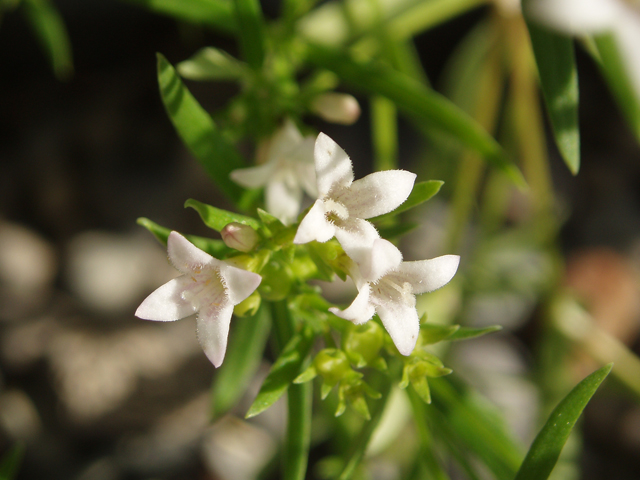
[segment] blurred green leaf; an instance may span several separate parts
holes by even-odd
[[[452,135],[468,147],[483,155],[486,160],[501,170],[519,186],[526,185],[521,173],[511,161],[501,147],[481,126],[454,104],[441,95],[408,76],[392,69],[384,64],[371,61],[362,62],[334,49],[308,44],[308,60],[317,66],[333,71],[346,83],[365,92],[384,96],[391,100],[401,109],[415,118]]]
[[[573,43],[571,38],[542,27],[533,22],[527,22],[534,54],[538,69],[541,88],[557,146],[567,166],[573,174],[577,174],[580,166],[580,140],[578,120],[578,107],[579,101],[578,80]]]
[[[242,77],[247,67],[244,63],[238,60],[222,50],[212,47],[206,47],[199,50],[189,59],[179,63],[177,66],[177,70],[182,77],[192,80],[200,81],[223,80],[233,80]]]
[[[55,75],[60,80],[67,80],[73,73],[73,64],[70,40],[63,20],[60,14],[53,4],[48,0],[22,0],[21,4],[26,17],[38,38],[50,62]]]
[[[24,456],[25,450],[24,444],[21,442],[16,443],[5,452],[0,459],[0,480],[13,480],[17,475]]]
[[[404,212],[421,204],[427,201],[437,194],[444,183],[444,182],[437,180],[431,180],[427,181],[419,182],[415,184],[411,193],[405,202],[393,211],[383,215],[370,219],[370,221],[375,222],[384,221],[389,219],[400,213]]]
[[[614,36],[611,34],[603,34],[595,37],[594,42],[598,51],[600,67],[616,99],[618,104],[637,139],[640,140],[640,99],[634,89],[627,72],[627,67],[621,53]]]
[[[582,412],[593,395],[612,369],[613,364],[609,364],[594,372],[581,381],[558,405],[551,414],[542,429],[534,440],[514,480],[545,480],[549,477],[572,430]]]
[[[240,200],[243,190],[229,179],[229,175],[232,170],[244,167],[244,161],[235,147],[227,141],[216,127],[210,116],[201,106],[184,85],[174,69],[164,56],[157,54],[158,60],[158,78],[161,96],[168,114],[180,137],[200,162],[210,176],[225,195],[236,203]]]
[[[461,327],[455,331],[452,335],[446,339],[452,341],[464,340],[482,336],[486,334],[496,332],[502,330],[502,326],[499,325],[489,326],[490,327],[479,328]]]
[[[304,480],[306,476],[311,436],[312,418],[313,383],[309,383],[289,385],[288,394],[287,434],[285,438],[284,453],[284,467],[283,480]]]
[[[184,235],[187,240],[188,240],[198,248],[204,251],[214,257],[219,258],[232,250],[225,245],[222,240],[213,239],[192,235]],[[163,227],[152,221],[143,217],[137,218],[137,223],[151,232],[159,242],[166,246],[168,237],[172,229]]]
[[[157,13],[169,16],[178,20],[186,21],[191,23],[204,25],[226,33],[231,33],[236,31],[237,27],[233,13],[233,5],[231,0],[124,0],[129,3],[141,6]]]
[[[183,206],[186,208],[192,208],[197,211],[204,223],[210,228],[219,232],[228,224],[234,222],[240,223],[251,227],[257,230],[261,227],[260,222],[253,218],[211,206],[198,201],[194,199],[188,199]]]
[[[226,357],[223,366],[217,370],[212,389],[212,418],[216,419],[223,415],[235,405],[242,396],[258,369],[271,328],[271,320],[270,309],[263,305],[253,317],[234,319],[234,328],[231,333]]]
[[[273,365],[257,396],[246,415],[246,419],[259,414],[268,408],[280,398],[285,393],[292,382],[300,373],[302,363],[309,353],[312,345],[314,336],[311,328],[306,327],[300,332],[295,334],[289,341],[276,361]]]
[[[432,407],[440,414],[434,418],[439,419],[435,425],[437,436],[441,433],[444,437],[448,438],[465,451],[473,454],[485,464],[498,480],[513,480],[523,457],[517,440],[511,436],[504,420],[497,409],[454,377],[443,377],[429,380],[432,397]]]
[[[421,318],[420,333],[419,332],[421,344],[428,345],[434,344],[446,339],[448,339],[461,327],[458,325],[444,325],[423,323]]]
[[[253,68],[258,69],[261,67],[265,56],[265,29],[264,20],[260,3],[258,0],[234,0],[234,7],[235,16],[238,27],[238,37],[244,60]]]

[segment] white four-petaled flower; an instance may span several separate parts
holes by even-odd
[[[373,276],[365,277],[355,267],[351,273],[359,292],[350,306],[342,311],[336,308],[330,308],[331,312],[340,317],[351,321],[356,324],[366,323],[376,312],[400,353],[405,356],[410,355],[416,344],[419,332],[419,319],[416,307],[415,295],[435,290],[447,284],[456,273],[459,263],[459,255],[446,255],[427,260],[403,262],[400,252],[387,240],[377,239],[369,253],[375,258],[372,264],[376,266],[372,271]]]
[[[258,166],[231,171],[230,177],[233,181],[247,188],[254,188],[265,187],[265,201],[267,210],[285,224],[291,224],[299,214],[304,192],[314,199],[317,195],[315,181],[315,174],[313,162],[314,138],[311,136],[303,137],[293,122],[288,119],[282,128],[275,133],[268,143],[266,154],[266,162]]]
[[[167,243],[168,256],[173,266],[183,274],[164,284],[148,296],[136,310],[135,315],[142,319],[161,321],[173,321],[197,313],[197,337],[206,355],[215,367],[219,367],[223,361],[225,354],[230,321],[234,306],[247,298],[259,285],[261,281],[260,275],[233,266],[227,262],[216,259],[196,247],[177,232],[170,232]]]
[[[365,270],[371,269],[369,253],[374,241],[380,238],[376,229],[366,219],[387,213],[395,209],[407,199],[413,187],[417,175],[403,170],[395,170],[376,172],[354,182],[352,162],[343,149],[325,134],[320,133],[316,141],[314,153],[318,198],[300,224],[293,243],[302,244],[315,240],[323,243],[335,236],[346,253]]]

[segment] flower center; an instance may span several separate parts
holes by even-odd
[[[195,269],[189,277],[191,281],[181,295],[184,300],[192,304],[194,311],[212,307],[217,307],[221,306],[226,296],[226,289],[218,268],[203,271],[200,269]]]
[[[386,275],[376,282],[370,284],[373,304],[382,304],[390,302],[400,302],[406,305],[415,306],[415,297],[412,293],[411,283],[407,282],[403,282],[401,285]]]
[[[325,218],[330,222],[335,224],[344,221],[348,220],[349,216],[349,212],[345,205],[332,199],[325,199],[324,204],[326,213],[325,214]]]

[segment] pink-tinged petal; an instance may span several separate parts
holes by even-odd
[[[352,183],[350,187],[339,194],[335,200],[345,204],[351,216],[367,219],[393,211],[407,199],[413,188],[417,176],[413,173],[401,170],[391,170],[373,173]]]
[[[265,194],[267,211],[279,219],[286,225],[293,223],[296,219],[300,209],[303,194],[300,186],[291,184],[284,179],[278,180],[274,179],[268,183]]]
[[[407,356],[411,354],[416,344],[419,332],[419,318],[415,306],[415,301],[410,304],[400,301],[389,301],[376,306],[376,310],[385,328],[391,337],[399,352],[403,355]]]
[[[197,338],[206,355],[216,368],[220,366],[224,359],[226,351],[230,322],[233,311],[233,305],[228,304],[218,308],[212,308],[205,311],[200,311],[197,318]]]
[[[460,257],[456,255],[445,255],[432,259],[407,262],[403,262],[397,270],[388,275],[394,278],[401,284],[405,282],[411,283],[412,293],[419,294],[432,291],[440,288],[448,283],[453,277],[457,271],[459,265]]]
[[[368,255],[365,256],[365,260],[359,266],[362,277],[370,282],[375,282],[392,270],[398,267],[402,262],[402,254],[397,247],[390,242],[384,239],[379,238],[374,240],[372,247]]]
[[[187,275],[183,275],[172,280],[161,286],[149,295],[141,304],[135,312],[135,316],[141,319],[159,321],[174,321],[186,317],[195,313],[192,303],[183,299],[182,294],[194,281]]]
[[[169,258],[173,266],[182,273],[187,274],[196,272],[206,266],[211,265],[216,265],[218,261],[203,251],[196,247],[180,234],[174,231],[169,234],[167,245],[167,249]]]
[[[316,139],[314,154],[317,184],[319,197],[322,198],[328,195],[332,188],[342,187],[346,187],[350,185],[354,178],[353,174],[352,163],[345,151],[339,146],[329,137],[321,132]]]
[[[234,170],[230,174],[230,178],[236,183],[246,188],[259,188],[265,186],[272,177],[275,172],[277,165],[277,163],[273,161],[268,162],[258,166]]]
[[[317,200],[301,222],[298,228],[293,241],[294,244],[303,244],[315,240],[319,242],[326,242],[334,236],[336,230],[333,224],[327,221],[325,217],[325,211],[323,201]]]
[[[346,222],[343,229],[341,225],[335,229],[335,235],[346,254],[355,262],[360,265],[367,265],[370,259],[371,249],[375,240],[381,238],[373,225],[365,220],[354,218]]]
[[[329,311],[339,317],[351,321],[357,325],[362,324],[370,320],[375,313],[375,307],[369,302],[370,294],[370,289],[368,284],[364,284],[360,289],[359,293],[349,307],[344,310],[339,310],[338,308],[334,307],[329,308]]]
[[[221,262],[220,273],[227,288],[227,293],[228,299],[232,306],[238,304],[244,300],[255,291],[261,282],[262,278],[259,274],[238,268],[230,265],[225,262]]]

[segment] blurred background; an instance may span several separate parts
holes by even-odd
[[[142,215],[179,231],[208,236],[196,213],[181,208],[187,197],[228,208],[179,138],[165,113],[158,91],[155,54],[160,51],[174,64],[191,56],[197,49],[210,44],[231,52],[237,51],[232,39],[152,13],[125,2],[58,0],[56,4],[67,26],[72,45],[74,72],[65,80],[56,79],[25,18],[19,11],[5,13],[0,22],[0,454],[21,440],[27,449],[17,478],[100,480],[141,479],[251,479],[272,457],[283,428],[282,410],[275,407],[248,424],[229,416],[212,426],[209,422],[209,390],[215,371],[197,345],[192,319],[165,325],[142,321],[132,315],[144,296],[175,275],[161,246],[135,220]],[[597,327],[639,354],[640,300],[640,148],[619,113],[592,61],[578,49],[581,100],[582,166],[578,176],[571,176],[550,143],[550,163],[561,227],[559,253],[565,260],[561,282],[581,299]],[[544,288],[531,295],[526,286],[523,291],[476,295],[461,315],[471,324],[503,324],[505,332],[461,345],[452,351],[449,364],[506,411],[519,438],[528,443],[537,430],[541,391],[549,388],[539,376],[541,359],[556,345],[541,334],[545,313],[537,305]],[[640,405],[630,383],[613,378],[587,407],[580,436],[567,446],[569,460],[563,478],[632,479],[640,478]],[[462,38],[486,13],[485,6],[416,37],[415,42],[425,70],[436,86],[447,60]],[[331,135],[354,159],[359,176],[372,170],[367,98],[358,96],[364,114],[353,127],[340,127],[309,118],[309,124]],[[451,182],[422,214],[425,227],[407,238],[406,248],[417,258],[436,242],[446,220]],[[517,275],[545,278],[548,258],[531,250],[508,251],[497,247],[505,255],[485,260],[495,267],[502,262]],[[598,366],[582,343],[563,339],[560,347],[572,351],[569,364],[562,367],[571,386]],[[419,136],[404,124],[400,124],[401,165],[440,178],[438,168],[420,163]],[[190,89],[207,110],[216,109],[238,90],[232,84],[188,83]],[[276,15],[277,6],[264,1],[266,15]],[[376,478],[395,478],[381,467]],[[236,409],[241,417],[252,398]],[[517,198],[511,203],[517,218],[519,205]],[[475,267],[490,275],[481,261]]]

